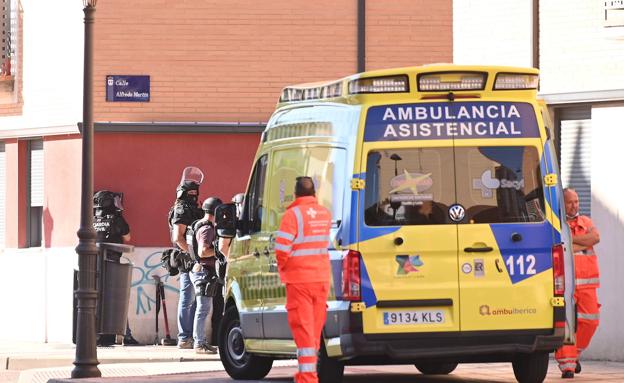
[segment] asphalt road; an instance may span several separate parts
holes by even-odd
[[[398,366],[359,366],[346,368],[343,383],[409,383],[491,383],[516,382],[510,363],[491,363],[489,364],[468,364],[460,365],[451,375],[441,376],[427,376],[420,374],[412,365]],[[127,378],[82,379],[80,383],[111,383],[118,382],[141,383],[164,383],[168,382],[185,383],[236,383],[223,371],[187,374]],[[624,382],[624,369],[622,363],[598,362],[588,362],[585,366],[583,372],[575,377],[573,383],[586,382]],[[291,367],[273,368],[267,377],[262,380],[248,380],[243,382],[254,383],[290,383],[297,368]],[[551,360],[548,375],[545,382],[550,383],[561,382],[560,372]],[[62,380],[61,382],[72,382],[69,380]]]

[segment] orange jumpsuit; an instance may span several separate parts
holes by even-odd
[[[286,289],[288,320],[297,348],[298,372],[295,376],[295,383],[318,383],[316,370],[317,362],[317,355],[320,345],[321,332],[326,320],[326,303],[329,290],[330,274],[330,263],[328,254],[329,236],[331,225],[331,214],[327,209],[319,205],[313,196],[298,197],[288,208],[285,213],[276,237],[275,251],[281,280],[286,284]]]
[[[556,351],[555,355],[561,371],[574,371],[581,354],[588,346],[599,324],[599,305],[596,291],[599,286],[599,274],[598,259],[592,246],[584,250],[575,252],[574,256],[575,262],[575,279],[576,287],[574,295],[577,313],[576,345],[565,345]],[[589,217],[579,216],[574,219],[568,221],[573,237],[597,230]]]

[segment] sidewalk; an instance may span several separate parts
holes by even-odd
[[[130,376],[136,377],[169,374],[180,374],[222,370],[223,368],[218,355],[205,355],[197,354],[191,349],[182,350],[174,346],[156,346],[152,345],[127,347],[117,345],[110,347],[97,347],[97,358],[100,363],[98,367],[104,377],[117,378],[123,381]],[[51,379],[60,379],[69,378],[72,370],[75,357],[75,346],[71,344],[49,343],[29,343],[0,341],[0,383],[43,383]]]

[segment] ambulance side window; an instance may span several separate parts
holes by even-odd
[[[245,204],[243,213],[242,220],[247,226],[248,234],[252,234],[261,230],[262,222],[264,195],[264,190],[266,178],[266,173],[268,160],[267,155],[263,155],[256,163],[254,171],[245,200]]]

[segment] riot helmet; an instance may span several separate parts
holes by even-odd
[[[197,204],[198,197],[199,193],[199,187],[203,181],[204,176],[202,172],[199,168],[192,166],[184,168],[180,182],[180,183],[176,189],[176,198],[189,201],[195,204]]]
[[[222,204],[222,200],[217,197],[210,197],[203,201],[202,209],[208,214],[213,215],[215,215],[214,214],[216,207]]]

